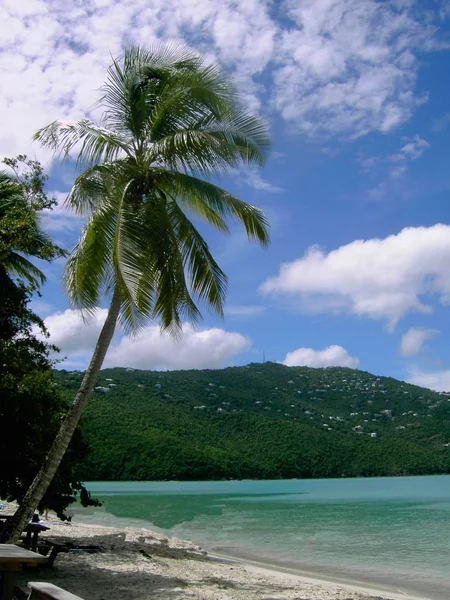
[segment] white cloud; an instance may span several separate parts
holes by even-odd
[[[435,329],[411,328],[401,337],[400,348],[400,355],[407,357],[412,356],[419,353],[422,349],[425,342],[440,332]]]
[[[92,318],[84,322],[79,310],[68,309],[62,312],[58,312],[48,316],[44,319],[44,323],[50,335],[50,342],[60,348],[63,355],[67,354],[78,353],[93,349],[107,315],[107,309],[98,309]]]
[[[413,161],[418,159],[422,155],[424,151],[430,147],[429,143],[418,135],[415,135],[412,139],[404,138],[404,145],[400,148],[399,153],[391,156],[390,159],[393,161]]]
[[[231,363],[235,356],[249,349],[251,341],[239,333],[226,331],[219,328],[196,330],[190,324],[185,324],[179,337],[175,339],[167,334],[162,334],[158,326],[148,326],[136,339],[124,335],[117,344],[113,345],[105,360],[105,366],[122,366],[146,369],[190,369],[219,368]]]
[[[399,3],[378,2],[371,0],[288,0],[285,5],[291,26],[282,31],[278,54],[282,67],[275,72],[275,105],[287,120],[294,122],[305,133],[335,133],[357,137],[373,130],[387,132],[406,121],[416,106],[425,100],[414,93],[415,82],[419,64],[413,52],[420,48],[431,49],[433,30],[420,23],[418,18],[414,17],[411,2]]]
[[[333,366],[346,367],[354,369],[358,368],[359,360],[357,357],[352,357],[341,345],[331,345],[323,350],[315,350],[311,348],[307,348],[303,347],[288,353],[282,363],[288,366],[306,366],[316,368],[320,368]]]
[[[176,339],[162,332],[157,325],[148,326],[135,337],[125,335],[118,329],[112,342],[104,363],[105,367],[121,366],[148,369],[172,369],[217,368],[230,364],[235,356],[249,349],[251,342],[248,338],[236,332],[229,332],[219,328],[195,330],[190,324],[184,324],[181,334]],[[85,368],[95,345],[107,314],[107,309],[98,309],[93,318],[83,322],[80,311],[68,309],[63,312],[56,313],[45,318],[44,322],[50,334],[50,342],[61,348],[61,355],[69,358],[63,365],[79,368]]]
[[[396,153],[385,156],[374,156],[366,157],[360,156],[360,164],[363,170],[367,172],[371,171],[377,166],[388,164],[392,170],[392,163],[406,163],[417,160],[430,146],[429,142],[421,137],[421,136],[417,134],[411,137],[402,137],[402,145]]]
[[[410,383],[437,391],[450,391],[450,370],[428,371],[422,371],[422,370],[414,368],[410,370],[410,375],[407,380]]]
[[[265,312],[265,308],[260,305],[230,305],[225,308],[225,315],[228,317],[232,317],[245,318],[261,316]]]
[[[424,313],[433,312],[432,300],[436,300],[445,305],[450,303],[450,273],[448,266],[450,259],[450,225],[437,224],[431,227],[405,228],[397,234],[381,239],[357,240],[327,253],[317,247],[312,247],[299,259],[281,265],[278,275],[270,278],[259,288],[263,294],[287,298],[300,309],[318,312],[342,312],[370,318],[386,320],[391,330],[406,313],[413,311]]]
[[[360,165],[362,169],[364,172],[368,172],[372,170],[380,161],[380,157],[376,156],[372,156],[368,157],[365,158],[361,157],[360,158]]]
[[[277,8],[267,0],[220,0],[166,0],[163,4],[158,0],[97,0],[69,3],[58,0],[5,0],[0,6],[2,37],[0,44],[0,67],[2,73],[0,155],[13,156],[20,152],[35,153],[45,162],[50,160],[50,154],[29,143],[35,130],[57,118],[73,120],[93,114],[93,108],[112,56],[117,57],[125,45],[171,40],[183,41],[212,59],[218,59],[231,71],[251,110],[258,109],[269,100],[285,119],[305,133],[339,133],[354,137],[373,130],[388,131],[408,119],[417,104],[424,100],[415,94],[415,82],[419,64],[414,53],[432,48],[436,33],[432,26],[414,15],[409,3],[389,3],[372,0],[283,0]]]
[[[2,117],[2,128],[0,132],[0,154],[8,156],[24,152],[38,152],[42,160],[48,160],[50,155],[29,144],[36,129],[58,118],[73,120],[92,114],[94,105],[99,96],[98,89],[104,80],[112,57],[118,56],[125,45],[142,43],[149,46],[160,40],[186,41],[198,50],[214,59],[219,58],[233,73],[251,106],[259,109],[258,87],[253,78],[263,70],[272,56],[276,26],[269,17],[265,2],[250,0],[237,6],[233,0],[217,3],[210,0],[168,0],[163,4],[157,0],[129,0],[118,3],[112,0],[95,0],[83,3],[67,3],[62,0],[24,0],[17,9],[18,3],[10,0],[0,5],[0,16],[3,34],[0,43],[0,65],[2,73],[2,88],[0,92],[0,113]]]

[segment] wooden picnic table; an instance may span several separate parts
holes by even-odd
[[[35,566],[47,563],[47,558],[35,552],[30,551],[13,544],[0,544],[0,572],[2,579],[0,589],[0,600],[12,600],[13,596],[14,584],[17,573],[27,566]]]
[[[39,534],[43,531],[49,530],[50,528],[42,523],[36,522],[30,522],[25,526],[24,531],[26,535],[24,542],[25,547],[32,550],[36,552],[37,551]],[[0,520],[7,521],[12,518],[12,515],[0,515]]]

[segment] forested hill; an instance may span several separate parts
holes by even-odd
[[[117,368],[102,371],[81,425],[91,447],[90,457],[81,469],[81,477],[87,480],[131,480],[324,477],[417,474],[450,472],[450,397],[399,381],[345,368],[316,369],[265,363],[220,370],[157,372]],[[83,373],[59,371],[57,377],[69,397],[73,397]]]

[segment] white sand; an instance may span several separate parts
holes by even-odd
[[[237,561],[208,556],[206,552],[192,543],[166,537],[148,529],[129,527],[118,529],[83,524],[67,524],[51,519],[51,530],[40,536],[58,540],[69,540],[77,544],[102,546],[105,551],[94,554],[59,553],[53,568],[46,568],[20,573],[18,583],[24,591],[28,581],[46,581],[62,587],[86,600],[177,600],[183,598],[191,598],[197,600],[371,600],[394,599],[413,600],[411,596],[383,592],[351,585],[342,585],[314,578],[296,575]]]

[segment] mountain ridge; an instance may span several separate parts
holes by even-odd
[[[126,368],[104,369],[101,373],[82,422],[82,428],[91,448],[90,456],[79,470],[85,480],[108,479],[129,480],[148,479],[217,479],[363,476],[450,473],[450,396],[389,378],[343,367],[316,369],[305,367],[289,367],[275,363],[253,363],[249,365],[216,370],[148,371]],[[56,376],[68,399],[72,398],[83,376],[80,372],[58,371]]]

